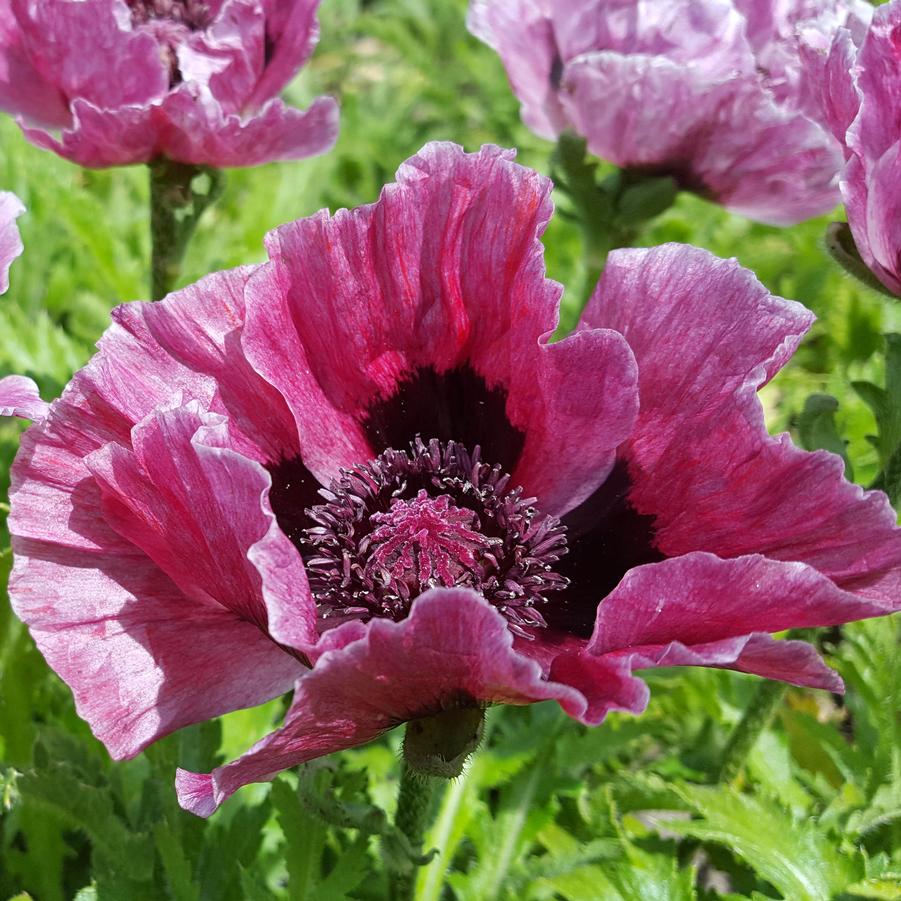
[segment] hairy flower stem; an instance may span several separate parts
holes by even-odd
[[[224,185],[224,175],[220,170],[210,167],[179,163],[162,158],[148,164],[150,187],[150,226],[152,251],[151,268],[151,298],[158,301],[171,291],[178,278],[187,246],[204,211],[221,195]]]
[[[750,702],[728,740],[724,749],[717,777],[719,782],[731,781],[741,770],[760,735],[770,724],[787,690],[786,684],[781,682],[765,680],[758,685]]]
[[[437,779],[419,774],[403,762],[395,819],[395,826],[408,840],[411,853],[417,857],[421,855],[424,834],[428,826]],[[411,901],[420,863],[411,857],[407,865],[395,869],[390,874],[390,901]]]
[[[720,782],[730,781],[740,773],[760,735],[770,724],[784,697],[788,687],[786,683],[770,680],[764,680],[757,686],[750,702],[728,740],[724,749],[716,780]],[[813,629],[796,629],[789,632],[787,638],[793,640],[812,640],[817,633]]]

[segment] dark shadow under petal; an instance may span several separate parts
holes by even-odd
[[[590,637],[594,626],[598,605],[619,583],[626,572],[634,567],[666,559],[654,544],[654,517],[637,513],[628,500],[632,484],[626,462],[619,459],[605,482],[585,501],[562,518],[568,530],[569,553],[557,564],[557,570],[571,581],[570,588],[541,611],[551,628],[584,637]]]
[[[481,459],[490,465],[499,464],[505,472],[513,472],[522,451],[526,435],[511,424],[506,413],[507,392],[502,386],[489,387],[483,378],[469,366],[463,366],[441,373],[431,368],[421,368],[396,386],[394,394],[373,404],[367,412],[364,430],[376,455],[389,448],[404,449],[419,435],[426,441],[434,438],[444,442],[455,441],[471,452],[478,445],[481,449]]]
[[[270,504],[279,526],[284,533],[303,554],[309,549],[303,542],[303,530],[312,525],[305,512],[308,508],[323,502],[318,492],[323,487],[298,456],[267,465],[272,481],[269,497]]]

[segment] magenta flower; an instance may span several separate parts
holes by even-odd
[[[9,285],[9,269],[12,263],[24,251],[16,220],[26,209],[20,200],[11,192],[0,192],[0,294],[6,293]],[[37,420],[46,415],[48,405],[40,399],[37,386],[31,379],[16,375],[11,375],[0,379],[0,416],[18,416],[23,418]]]
[[[16,220],[26,209],[16,195],[9,192],[0,192],[0,294],[6,293],[9,286],[9,270],[13,261],[21,255],[23,247]]]
[[[870,28],[864,35],[845,29],[839,30],[830,48],[812,42],[806,53],[809,80],[821,86],[819,97],[826,120],[845,149],[846,165],[840,182],[849,225],[857,250],[863,262],[885,287],[895,295],[901,296],[901,137],[901,3],[895,0],[876,11]]]
[[[129,757],[173,729],[271,698],[294,686],[294,701],[283,726],[236,761],[207,775],[178,773],[181,805],[206,816],[239,787],[312,758],[368,741],[399,723],[497,703],[524,704],[553,698],[581,723],[600,723],[609,710],[642,711],[649,695],[634,669],[678,664],[721,667],[837,690],[841,681],[806,643],[774,640],[768,633],[880,615],[897,608],[901,597],[901,534],[885,495],[848,484],[837,456],[799,451],[786,436],[769,437],[755,393],[787,361],[814,318],[801,305],[770,296],[747,270],[685,245],[615,252],[576,333],[553,344],[561,287],[545,278],[540,236],[551,215],[550,183],[492,146],[470,155],[453,145],[435,143],[407,162],[375,205],[295,221],[268,236],[269,263],[213,275],[161,302],[121,305],[93,360],[78,373],[44,420],[26,433],[12,473],[13,602],[51,666],[73,689],[78,710],[115,758]]]
[[[315,15],[320,0],[35,0],[0,0],[0,106],[21,116],[29,139],[83,166],[98,167],[148,162],[162,155],[179,162],[220,167],[249,166],[276,160],[303,158],[330,149],[337,134],[337,106],[332,98],[320,97],[305,112],[285,106],[277,96],[311,54],[319,34]]]
[[[471,0],[469,28],[499,53],[522,108],[523,121],[539,135],[553,140],[569,128],[586,138],[589,151],[625,169],[675,177],[681,187],[698,193],[734,211],[766,223],[786,225],[829,211],[839,201],[837,181],[841,152],[825,127],[811,117],[819,110],[800,61],[799,36],[832,35],[839,25],[866,23],[872,10],[860,0],[792,0],[780,4],[761,0]]]

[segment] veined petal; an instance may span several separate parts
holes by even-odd
[[[750,272],[729,261],[718,260],[703,251],[668,244],[656,249],[616,251],[611,255],[601,283],[583,317],[586,325],[618,329],[637,356],[642,407],[635,430],[619,452],[628,465],[632,484],[628,500],[637,511],[654,518],[655,545],[666,557],[705,550],[726,558],[761,552],[776,560],[808,563],[846,589],[891,610],[901,596],[901,532],[884,494],[864,491],[844,480],[842,462],[826,452],[808,453],[795,448],[787,436],[772,437],[767,433],[756,391],[785,363],[813,318],[801,305],[772,297]]]
[[[279,648],[260,628],[215,602],[199,603],[186,597],[142,551],[109,528],[102,514],[100,490],[86,475],[84,465],[49,438],[43,424],[26,433],[12,473],[10,526],[15,560],[9,591],[14,611],[24,621],[49,664],[72,689],[78,711],[115,758],[131,757],[151,742],[176,729],[239,708],[261,703],[286,691],[303,667],[296,659]],[[46,464],[50,455],[56,459],[52,468]]]
[[[80,0],[76,2],[55,2],[31,3],[26,0],[11,0],[25,48],[34,67],[67,98],[79,98],[101,109],[110,109],[147,104],[162,96],[168,88],[168,74],[160,56],[157,43],[150,34],[124,27],[123,18],[128,18],[128,7],[120,0]]]
[[[522,704],[554,698],[571,711],[582,711],[586,702],[578,691],[543,680],[539,665],[516,653],[504,619],[475,593],[461,589],[434,589],[418,597],[405,621],[372,620],[363,637],[321,655],[313,670],[298,679],[293,703],[283,726],[258,743],[240,758],[206,775],[179,771],[177,784],[181,806],[201,816],[209,816],[229,795],[245,784],[273,779],[281,770],[329,753],[366,742],[399,723],[454,707],[495,703]]]
[[[232,449],[222,416],[201,413],[195,401],[185,407],[155,411],[132,429],[132,451],[112,443],[86,457],[86,465],[101,488],[101,507],[105,521],[126,540],[142,550],[197,604],[216,603],[268,633],[267,605],[263,595],[262,574],[249,559],[250,549],[265,539],[273,546],[281,533],[272,533],[273,516],[267,498],[271,480],[264,467]],[[281,535],[283,547],[271,547],[288,569],[279,584],[290,584],[291,595],[282,601],[293,608],[306,646],[316,644],[315,612],[302,563],[288,539]]]
[[[809,566],[799,563],[785,563],[756,554],[726,560],[709,553],[697,552],[632,569],[598,609],[594,633],[587,647],[590,653],[601,655],[616,651],[629,651],[645,646],[663,646],[675,641],[690,647],[761,632],[835,625],[888,612],[885,606],[867,601],[837,587],[833,582]]]
[[[33,380],[23,376],[11,375],[0,379],[0,416],[14,416],[35,421],[39,421],[46,417],[50,405],[41,399],[38,388]]]
[[[802,33],[809,47],[822,47],[840,27],[862,33],[869,15],[866,4],[853,0],[832,0],[823,4],[777,4],[740,0],[644,0],[640,3],[586,0],[475,0],[470,9],[469,29],[498,52],[522,106],[523,120],[540,135],[553,139],[569,127],[585,138],[591,152],[621,167],[675,178],[683,189],[694,191],[739,213],[767,223],[787,225],[829,210],[838,201],[837,178],[841,163],[840,146],[821,125],[817,89],[802,67]]]
[[[5,293],[9,286],[9,269],[12,263],[23,252],[23,245],[16,222],[17,217],[25,211],[25,207],[15,195],[9,192],[0,192],[0,294]]]
[[[403,448],[418,435],[480,446],[485,462],[501,464],[529,492],[541,492],[550,513],[569,508],[591,492],[612,464],[612,450],[627,434],[636,410],[635,374],[629,351],[618,335],[599,332],[547,345],[547,335],[556,325],[559,287],[546,280],[539,237],[550,214],[549,182],[512,163],[510,153],[489,146],[472,155],[451,144],[432,144],[400,169],[397,184],[386,188],[377,204],[328,218],[324,213],[277,229],[268,240],[273,269],[254,281],[243,342],[249,361],[285,396],[297,420],[306,466],[323,481],[348,459],[372,457],[388,447]],[[273,315],[282,325],[272,329]]]
[[[65,98],[53,83],[43,78],[34,66],[23,44],[23,36],[12,9],[11,0],[0,0],[0,107],[5,111],[26,117],[29,121],[48,126],[63,126],[69,123],[69,114]]]
[[[172,91],[163,102],[160,111],[161,150],[168,156],[179,161],[220,167],[251,166],[282,160],[296,160],[323,153],[333,147],[338,131],[338,106],[331,97],[319,97],[304,111],[289,107],[279,100],[271,100],[252,116],[244,117],[225,111],[216,100],[189,84]]]
[[[266,4],[266,36],[268,44],[272,49],[261,77],[248,104],[253,107],[259,107],[285,87],[311,55],[319,39],[319,28],[316,16],[321,0],[269,0]]]
[[[313,50],[318,34],[316,19],[318,0],[302,0],[288,7],[272,0],[212,0],[208,3],[164,5],[120,0],[57,0],[36,4],[26,0],[2,0],[0,7],[0,104],[20,117],[26,134],[33,142],[83,166],[96,167],[148,163],[161,156],[183,163],[221,167],[256,165],[277,160],[300,159],[330,149],[337,135],[337,105],[331,97],[319,97],[305,112],[285,106],[276,96]]]

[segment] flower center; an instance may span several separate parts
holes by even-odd
[[[370,555],[366,565],[369,576],[387,586],[400,597],[406,598],[426,585],[453,586],[478,567],[477,553],[501,543],[500,538],[489,538],[472,529],[476,518],[474,511],[459,508],[452,504],[448,495],[430,497],[424,489],[411,500],[394,499],[388,512],[374,514],[370,521],[378,525],[369,538]]]
[[[200,0],[127,0],[132,14],[132,20],[135,25],[142,25],[160,20],[186,27],[190,30],[201,30],[209,24],[210,18],[210,12],[207,4]]]
[[[538,607],[547,603],[550,594],[566,588],[569,582],[552,567],[567,551],[565,529],[557,518],[543,514],[534,506],[535,498],[523,498],[521,488],[508,489],[510,476],[480,460],[478,447],[471,453],[455,442],[415,440],[408,452],[390,449],[371,462],[343,472],[322,494],[327,502],[305,511],[315,525],[304,530],[301,542],[311,586],[322,619],[388,617],[398,621],[406,616],[416,595],[432,587],[466,586],[478,591],[507,618],[512,632],[531,638],[528,629],[546,626]]]
[[[168,72],[170,89],[183,82],[178,60],[178,49],[189,37],[191,32],[203,30],[210,24],[213,18],[207,5],[203,0],[127,0],[131,11],[132,22],[134,26],[152,35],[157,43],[160,60]]]

